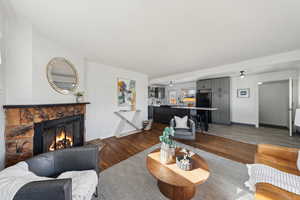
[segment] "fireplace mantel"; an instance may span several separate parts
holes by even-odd
[[[82,105],[90,104],[90,102],[81,102],[79,103],[68,103],[52,104],[33,104],[17,105],[3,105],[3,109],[22,108],[33,108],[50,107],[65,106]]]
[[[86,105],[90,103],[84,102],[82,103],[75,103],[53,104],[44,104],[22,105],[4,105],[3,108],[5,112],[5,133],[6,155],[6,166],[9,166],[17,162],[25,160],[33,156],[34,125],[38,123],[51,120],[55,120],[67,117],[78,115],[85,115],[86,111]]]

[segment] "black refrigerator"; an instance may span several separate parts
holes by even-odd
[[[198,90],[196,96],[196,107],[208,107],[210,108],[212,104],[212,91],[210,90]],[[208,121],[210,124],[212,120],[211,119],[211,111],[208,111]],[[199,113],[204,111],[197,111],[197,114],[201,114]]]

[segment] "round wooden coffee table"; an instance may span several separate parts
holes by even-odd
[[[192,157],[194,162],[193,165],[193,170],[189,171],[184,171],[177,167],[175,160],[170,164],[162,164],[160,161],[160,149],[156,149],[147,156],[147,167],[149,171],[157,180],[158,187],[162,194],[172,200],[190,200],[195,194],[196,190],[196,186],[205,182],[208,178],[210,174],[206,161],[198,155],[196,154]],[[175,154],[180,154],[178,148]]]

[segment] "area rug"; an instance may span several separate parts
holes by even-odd
[[[99,194],[100,200],[168,200],[160,192],[157,186],[157,182],[155,178],[151,176],[146,167],[146,158],[147,154],[160,146],[161,145],[157,144],[148,149],[133,156],[107,169],[100,173],[100,181]],[[198,186],[196,194],[193,200],[252,200],[254,196],[244,185],[244,183],[248,178],[246,165],[226,159],[218,156],[183,144],[179,143],[176,145],[189,149],[198,154],[205,159],[209,166],[210,172],[210,176],[206,183]]]

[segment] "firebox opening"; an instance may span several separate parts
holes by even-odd
[[[33,151],[35,155],[46,152],[53,151],[61,149],[74,147],[78,146],[82,146],[84,143],[84,115],[74,115],[76,116],[71,116],[55,120],[44,121],[44,122],[34,124],[34,142]]]
[[[73,141],[72,137],[67,135],[65,130],[63,129],[61,129],[56,136],[53,141],[49,148],[49,151],[52,151],[60,149],[69,148],[73,146]]]

